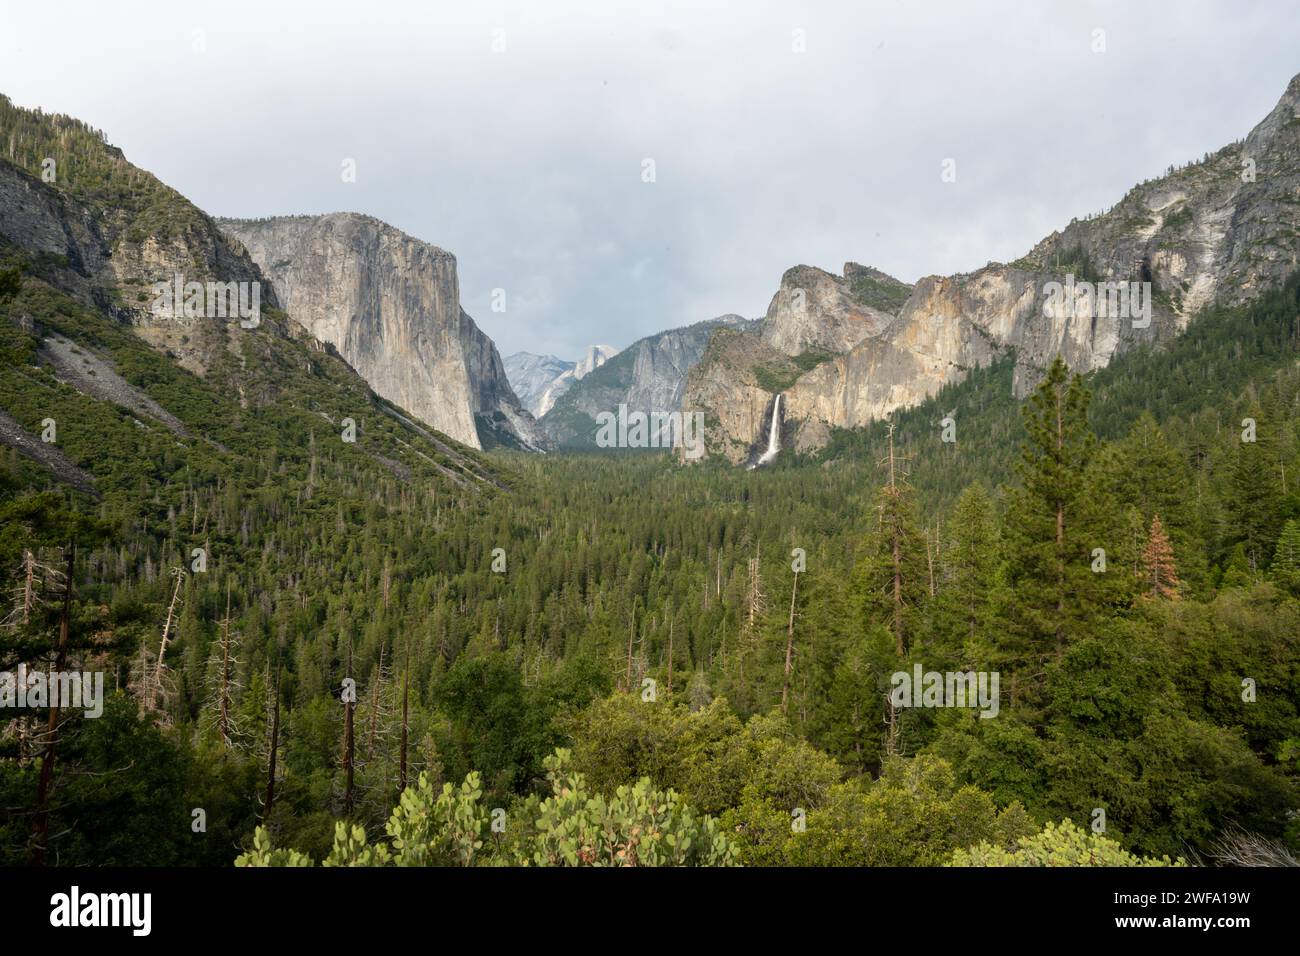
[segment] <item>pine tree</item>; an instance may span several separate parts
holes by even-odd
[[[982,484],[976,483],[968,487],[957,500],[948,523],[947,542],[942,552],[937,618],[940,637],[952,639],[954,653],[986,640],[992,614],[992,601],[999,579],[999,532],[991,498]]]
[[[22,290],[22,281],[23,265],[8,269],[0,270],[0,303],[17,295]]]
[[[1148,539],[1142,554],[1142,563],[1145,570],[1146,593],[1149,598],[1159,597],[1171,600],[1178,600],[1179,580],[1175,564],[1173,550],[1169,540],[1163,529],[1158,513],[1153,519]]]
[[[1271,566],[1271,570],[1275,573],[1279,572],[1292,573],[1300,571],[1300,524],[1294,519],[1288,519],[1284,525],[1276,546]]]
[[[1098,586],[1089,560],[1094,547],[1083,526],[1084,472],[1095,442],[1086,420],[1090,397],[1079,376],[1071,374],[1059,355],[1022,411],[1027,435],[1018,469],[1024,486],[1013,498],[1007,520],[1009,585],[1015,589],[1013,612],[1031,655],[1049,648],[1060,654],[1071,632],[1096,604],[1089,599]]]
[[[1202,525],[1205,519],[1205,503],[1199,500],[1187,459],[1171,442],[1150,413],[1143,413],[1122,441],[1108,445],[1096,455],[1089,469],[1086,504],[1090,505],[1088,519],[1096,524],[1107,546],[1124,551],[1126,558],[1138,563],[1153,516],[1159,512],[1163,528],[1180,559],[1183,586],[1196,587],[1206,579]],[[1131,540],[1134,527],[1138,530],[1136,544]],[[1132,511],[1137,513],[1137,524],[1132,523]]]
[[[1259,574],[1275,544],[1283,506],[1277,462],[1275,429],[1271,421],[1258,406],[1253,406],[1246,418],[1254,427],[1243,426],[1233,454],[1225,503],[1226,507],[1223,550],[1229,553],[1238,543],[1243,547],[1251,577]]]
[[[924,604],[928,591],[925,543],[918,528],[914,495],[904,472],[905,459],[895,453],[892,422],[889,431],[888,455],[881,463],[887,467],[887,482],[877,493],[875,505],[875,529],[869,538],[866,556],[860,570],[861,592],[866,626],[885,625],[893,637],[897,656],[905,657],[917,610]]]

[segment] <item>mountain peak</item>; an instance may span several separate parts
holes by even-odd
[[[1244,150],[1247,157],[1254,156],[1268,148],[1278,134],[1290,124],[1300,119],[1300,74],[1296,74],[1290,81],[1277,103],[1267,116],[1252,129],[1245,142]]]
[[[218,221],[225,233],[239,240],[262,269],[293,318],[319,340],[332,344],[381,396],[405,408],[417,418],[470,447],[480,448],[500,442],[540,448],[542,436],[512,390],[496,347],[461,308],[455,256],[364,213],[337,212],[318,216],[291,216],[249,220],[222,219]]]

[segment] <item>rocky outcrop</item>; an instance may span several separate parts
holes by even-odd
[[[330,343],[366,380],[377,394],[409,411],[421,421],[475,449],[502,443],[537,449],[544,444],[543,435],[510,386],[497,348],[460,306],[456,260],[451,253],[414,238],[372,217],[352,213],[246,220],[220,219],[221,229],[239,241],[265,273],[290,316],[320,341]]]
[[[156,314],[154,284],[173,283],[179,274],[185,282],[258,283],[262,275],[244,251],[224,236],[212,219],[177,192],[126,161],[122,153],[85,124],[65,116],[51,116],[17,107],[0,95],[0,138],[26,147],[26,152],[11,148],[7,159],[0,159],[0,236],[32,254],[34,272],[54,287],[132,324],[138,335],[197,375],[205,376],[227,355],[241,332],[238,322],[212,322],[206,315]],[[272,309],[278,304],[269,286],[260,297],[260,306]]]
[[[557,399],[572,386],[618,353],[616,348],[606,345],[593,345],[588,347],[582,358],[575,362],[566,361],[551,355],[541,356],[526,352],[519,352],[507,357],[503,363],[511,385],[521,402],[535,418],[539,419],[550,411]]]
[[[802,370],[791,357],[774,348],[753,331],[727,328],[713,334],[701,359],[690,371],[684,394],[683,411],[704,411],[705,446],[712,454],[720,454],[734,465],[756,460],[757,448],[749,436],[767,435],[774,394],[779,394],[796,380]]]
[[[580,380],[618,354],[618,349],[612,346],[600,344],[588,346],[585,355],[574,363],[573,373],[575,381]]]
[[[629,412],[670,413],[682,408],[688,374],[702,356],[714,330],[721,328],[743,330],[752,328],[754,322],[732,314],[650,336],[639,340],[572,385],[540,421],[548,436],[557,445],[574,448],[596,448],[597,416],[603,412],[616,413],[620,405],[626,405]]]
[[[111,245],[91,212],[72,202],[31,174],[8,163],[0,163],[0,222],[0,235],[37,256],[57,257],[65,260],[71,275],[87,281],[99,277],[106,264]],[[89,291],[89,283],[83,282],[77,285],[78,291]]]
[[[538,355],[527,352],[518,352],[504,358],[504,367],[512,388],[522,404],[537,418],[541,417],[553,402],[553,397],[547,402],[551,388],[560,377],[571,373],[575,364],[552,355]]]
[[[1015,393],[1026,395],[1057,354],[1079,373],[1103,367],[1119,352],[1145,342],[1159,342],[1179,333],[1197,311],[1215,302],[1237,304],[1280,282],[1300,265],[1300,75],[1292,80],[1276,108],[1242,142],[1134,188],[1110,210],[1072,223],[1041,241],[1023,258],[1009,264],[992,263],[974,273],[921,279],[888,321],[853,309],[846,302],[888,313],[902,284],[865,267],[847,264],[844,280],[804,266],[787,273],[757,336],[777,351],[797,357],[822,347],[841,354],[814,365],[791,381],[754,375],[750,364],[771,358],[724,342],[708,375],[693,376],[684,407],[706,412],[709,451],[742,462],[767,438],[753,409],[760,403],[752,388],[785,394],[782,417],[797,449],[809,452],[826,443],[833,427],[856,428],[920,401],[1012,348],[1016,356]],[[804,289],[805,312],[790,308],[794,289]]]
[[[143,462],[156,461],[158,449],[176,447],[179,462],[196,442],[204,442],[233,467],[259,474],[271,435],[280,473],[295,460],[310,496],[322,429],[337,429],[344,417],[352,418],[359,436],[354,449],[403,483],[420,475],[437,476],[474,494],[503,486],[484,457],[408,419],[402,410],[379,397],[333,347],[310,335],[279,308],[275,291],[239,241],[227,237],[209,216],[147,172],[132,165],[99,131],[74,118],[18,108],[0,95],[0,141],[8,145],[0,160],[0,256],[25,260],[27,268],[19,296],[1,309],[37,369],[8,368],[9,377],[46,390],[46,400],[0,410],[0,443],[43,465],[54,478],[96,496],[95,479],[121,480],[120,463],[138,451]],[[106,458],[97,457],[93,436],[63,425],[80,416],[89,401],[118,409],[105,423],[129,414],[132,426],[112,436],[126,445]],[[207,315],[213,294],[229,283],[255,285],[260,291],[259,316]],[[169,287],[180,275],[204,301],[194,315],[158,308],[156,283]],[[58,419],[59,444],[42,440],[45,415]],[[489,342],[478,360],[489,361],[496,354]],[[208,396],[195,401],[195,385]]]
[[[762,322],[760,334],[768,345],[790,356],[812,353],[844,353],[867,338],[877,336],[891,323],[897,310],[887,311],[883,296],[872,297],[870,302],[856,296],[850,274],[861,283],[879,277],[878,283],[900,291],[898,305],[905,298],[910,287],[876,270],[849,263],[842,278],[814,267],[799,265],[786,272]]]
[[[805,381],[816,381],[826,388],[839,357],[866,343],[879,341],[896,319],[895,312],[912,291],[910,286],[876,269],[849,262],[841,277],[807,265],[787,270],[764,318],[753,327],[716,332],[699,364],[692,370],[683,397],[683,411],[704,411],[706,448],[736,464],[757,462],[759,438],[767,439],[775,396]],[[781,413],[783,433],[793,433],[796,448],[804,451],[822,445],[830,435],[820,414],[841,402],[856,400],[850,394],[828,395],[823,403],[810,402],[811,390],[797,406],[787,401]]]

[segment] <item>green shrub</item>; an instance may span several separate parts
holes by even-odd
[[[1020,840],[1010,849],[985,842],[968,850],[958,850],[953,854],[949,865],[958,867],[981,866],[1065,866],[1069,867],[1090,866],[1157,867],[1186,866],[1181,858],[1173,862],[1167,855],[1157,858],[1137,856],[1125,850],[1117,843],[1101,835],[1083,830],[1067,819],[1056,825],[1049,823],[1038,833]]]

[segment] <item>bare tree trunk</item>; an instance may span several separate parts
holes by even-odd
[[[885,750],[888,755],[898,754],[897,711],[892,700],[892,693],[888,692],[884,694],[886,709],[886,721],[888,728]]]
[[[402,719],[401,726],[399,768],[399,795],[407,788],[407,762],[409,699],[410,648],[408,638],[405,650],[405,659],[403,677]]]
[[[673,688],[673,671],[674,667],[673,654],[673,646],[674,620],[670,613],[669,625],[668,664],[668,671],[667,691],[670,696]]]
[[[349,695],[345,694],[344,701],[344,729],[343,766],[345,782],[344,797],[344,817],[350,819],[353,813],[354,757],[354,727],[353,716],[355,705],[354,701],[347,699]],[[353,676],[352,647],[349,639],[348,655],[346,677],[350,680]],[[351,693],[351,697],[355,698],[355,693]]]
[[[934,560],[935,556],[931,546],[930,533],[928,527],[926,530],[926,543],[929,589],[929,595],[932,599],[935,595]],[[937,550],[937,539],[938,533],[936,528],[936,535],[935,550]]]
[[[46,843],[48,834],[49,799],[55,763],[58,734],[59,702],[55,695],[51,695],[47,724],[47,743],[42,757],[40,774],[38,782],[37,810],[33,823],[31,863],[35,866],[43,866],[45,862]],[[55,668],[56,672],[62,672],[66,666],[67,650],[70,634],[70,605],[72,592],[75,555],[75,542],[70,542],[67,549],[67,565]]]
[[[227,600],[225,617],[223,623],[222,652],[223,656],[220,701],[219,733],[223,743],[229,746],[230,742],[228,725],[230,701],[230,623],[231,589],[229,576],[227,582]]]
[[[146,693],[146,707],[150,710],[156,709],[157,699],[162,692],[162,678],[165,654],[169,641],[171,628],[180,588],[184,575],[184,568],[177,567],[172,570],[172,574],[175,579],[175,583],[172,597],[169,607],[160,644],[160,649],[155,664],[151,681]]]
[[[378,719],[379,692],[383,677],[383,664],[385,648],[381,643],[381,653],[375,679],[372,681],[371,696],[371,709],[367,734],[367,743],[366,760],[370,761],[373,757],[373,752]]]
[[[629,639],[627,648],[626,663],[626,672],[625,685],[627,692],[631,693],[632,685],[632,658],[635,629],[635,602],[632,608],[629,629]]]
[[[28,625],[30,614],[35,606],[35,576],[36,564],[35,555],[30,549],[24,552],[24,580],[22,600],[22,625]]]
[[[281,670],[278,662],[275,683],[267,783],[263,818],[264,822],[270,818],[274,802],[280,715],[280,704]]]
[[[788,625],[788,631],[784,670],[784,677],[781,706],[782,714],[786,713],[789,688],[792,669],[793,637],[793,629],[798,577],[797,569],[794,573],[794,578]]]
[[[893,628],[896,639],[896,649],[898,656],[902,657],[905,653],[903,630],[903,605],[900,542],[899,530],[896,521],[891,533],[892,541],[893,583]]]

